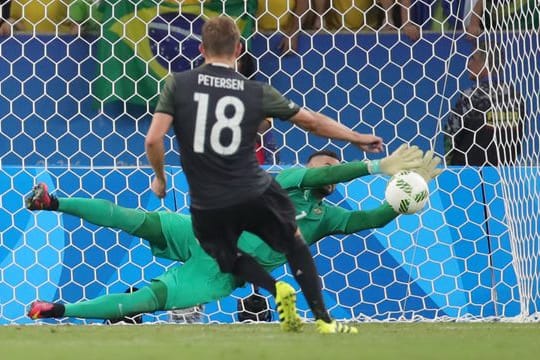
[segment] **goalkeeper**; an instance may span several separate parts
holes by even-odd
[[[186,308],[216,300],[230,295],[235,289],[243,284],[232,275],[220,272],[217,262],[203,251],[193,233],[190,216],[164,211],[148,212],[120,207],[106,200],[74,198],[57,198],[49,194],[45,184],[38,184],[25,202],[29,210],[54,210],[80,217],[96,225],[120,229],[148,241],[154,256],[185,263],[173,267],[136,292],[105,295],[92,300],[69,304],[34,301],[27,315],[33,319],[71,317],[99,319],[113,319],[148,312]],[[334,191],[336,183],[349,181],[358,177],[378,173],[390,176],[402,170],[414,170],[430,181],[442,171],[436,167],[440,161],[430,150],[423,155],[419,149],[403,145],[390,156],[376,161],[358,161],[341,164],[336,153],[322,151],[312,154],[306,168],[293,168],[282,171],[275,179],[288,193],[296,208],[298,224],[306,242],[310,245],[331,234],[351,234],[365,229],[381,227],[393,220],[398,214],[385,202],[375,209],[366,211],[351,211],[335,206],[326,205],[323,198]],[[286,256],[273,250],[259,238],[249,233],[243,233],[239,241],[239,248],[251,255],[269,271],[286,263]]]

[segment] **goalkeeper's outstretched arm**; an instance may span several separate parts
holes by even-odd
[[[383,227],[395,219],[399,214],[393,210],[393,208],[385,201],[382,205],[374,209],[363,211],[351,211],[347,224],[344,231],[344,234],[352,234],[363,230],[379,228]]]
[[[379,207],[370,210],[346,211],[340,207],[331,211],[336,212],[332,215],[335,224],[330,232],[325,235],[330,235],[338,233],[345,234],[352,234],[363,230],[383,227],[396,218],[399,214],[385,201]],[[421,175],[428,183],[440,174],[444,170],[438,167],[441,161],[439,157],[435,156],[432,151],[427,151],[421,159],[420,166],[410,169]],[[398,168],[396,162],[396,169]]]
[[[417,168],[421,165],[422,157],[422,151],[415,146],[409,148],[405,143],[390,155],[380,160],[366,161],[355,161],[347,163],[307,169],[301,183],[301,187],[306,188],[318,188],[322,186],[335,184],[349,181],[364,176],[374,174],[383,174],[391,176],[402,170],[409,170]]]
[[[368,166],[367,162],[361,161],[355,161],[347,163],[307,169],[300,185],[303,188],[318,188],[322,186],[345,182],[364,176],[369,175]]]

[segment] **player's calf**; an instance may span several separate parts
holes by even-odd
[[[25,203],[27,209],[32,210],[57,210],[58,206],[58,202],[57,198],[49,193],[47,185],[44,183],[39,183],[33,187],[31,194],[26,198]]]

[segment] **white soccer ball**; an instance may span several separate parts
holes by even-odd
[[[401,214],[413,214],[423,209],[428,200],[429,192],[428,185],[422,176],[412,171],[401,171],[393,176],[390,180],[386,188],[385,195],[385,199],[395,211]]]

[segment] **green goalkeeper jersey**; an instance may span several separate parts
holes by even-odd
[[[368,171],[364,163],[356,162],[318,169],[298,168],[293,168],[282,171],[276,178],[277,182],[286,190],[296,209],[297,222],[306,243],[311,245],[326,236],[334,234],[353,233],[361,230],[383,226],[396,217],[397,215],[387,203],[383,203],[379,208],[367,211],[349,211],[340,207],[329,205],[319,198],[315,196],[313,190],[327,183],[346,181],[356,177],[366,175]],[[168,244],[163,250],[151,245],[154,256],[184,262],[193,257],[197,257],[204,253],[193,233],[190,216],[173,213],[160,212],[162,230]],[[260,238],[248,232],[244,232],[239,239],[238,247],[252,256],[268,270],[272,270],[286,262],[285,256],[281,253],[275,251]],[[306,178],[309,171],[310,179]]]
[[[308,169],[304,168],[293,168],[282,171],[276,178],[276,181],[286,190],[296,209],[296,216],[298,225],[306,243],[310,245],[314,243],[327,235],[344,233],[349,221],[350,212],[342,208],[328,205],[324,203],[321,199],[314,196],[311,190],[302,186],[302,181]],[[238,244],[239,248],[251,255],[262,265],[268,270],[272,270],[277,267],[283,264],[287,261],[284,255],[271,249],[269,246],[256,236],[249,233],[243,233]]]
[[[348,211],[339,207],[326,205],[311,189],[317,189],[324,185],[349,180],[367,174],[366,164],[359,162],[319,168],[295,168],[283,171],[276,179],[288,193],[296,208],[297,222],[307,244],[310,245],[329,234],[352,233],[365,229],[383,226],[398,215],[385,203],[375,209],[366,211]],[[232,275],[220,272],[217,262],[204,252],[193,234],[190,216],[164,212],[159,212],[161,225],[166,244],[163,248],[158,248],[155,243],[151,242],[152,253],[156,256],[184,262],[184,265],[173,267],[156,279],[164,282],[168,290],[167,296],[166,309],[184,308],[219,299],[230,294],[243,283]],[[238,247],[253,257],[270,272],[287,262],[284,255],[271,249],[268,245],[255,235],[245,232],[240,236]]]
[[[311,245],[325,236],[331,234],[343,233],[350,217],[350,212],[339,207],[329,206],[311,194],[311,190],[301,187],[302,180],[307,170],[302,168],[294,168],[282,172],[276,179],[281,186],[287,191],[296,209],[298,225],[307,244]],[[197,257],[204,253],[193,233],[190,217],[170,212],[159,212],[160,216],[163,234],[167,241],[167,246],[164,250],[152,245],[153,256],[184,262],[193,257]],[[285,256],[281,253],[275,251],[260,238],[245,231],[240,237],[238,245],[240,249],[251,255],[269,271],[287,262]]]
[[[222,273],[216,261],[206,254],[200,246],[193,233],[190,216],[164,212],[159,213],[164,238],[167,244],[162,250],[151,243],[152,252],[156,256],[184,262],[184,265],[173,267],[156,279],[166,284],[167,292],[166,309],[185,308],[219,299],[232,293],[242,282],[231,274]],[[326,205],[319,199],[312,195],[311,191],[302,186],[302,182],[307,170],[298,168],[284,171],[278,176],[277,180],[288,192],[297,210],[298,223],[307,243],[312,244],[326,235],[344,232],[349,221],[350,213],[343,209]],[[239,248],[254,257],[268,272],[286,263],[286,257],[281,253],[275,251],[260,238],[250,233],[244,232],[241,236],[238,244]]]

